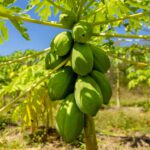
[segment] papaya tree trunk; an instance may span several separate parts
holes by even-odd
[[[4,94],[2,101],[2,106],[5,106],[6,104],[6,96]]]
[[[50,125],[50,111],[48,110],[46,110],[46,130],[48,130]]]
[[[98,150],[97,141],[96,139],[95,126],[93,118],[91,116],[85,115],[85,123],[84,130],[85,140],[86,146],[86,150]]]
[[[116,84],[116,97],[117,107],[120,107],[120,75],[119,64],[117,64],[116,73],[116,79],[117,77],[116,81],[117,79]]]

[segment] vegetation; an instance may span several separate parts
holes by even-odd
[[[139,43],[145,42],[150,40],[150,36],[145,34],[140,36],[139,33],[145,29],[149,30],[149,8],[150,4],[149,0],[136,1],[126,0],[87,0],[68,0],[61,1],[57,0],[29,0],[25,10],[15,5],[16,0],[2,0],[0,3],[0,44],[9,39],[8,30],[6,26],[6,21],[10,21],[13,26],[19,31],[23,38],[30,41],[30,38],[26,28],[24,22],[34,23],[51,26],[68,30],[59,34],[51,41],[51,47],[39,52],[34,50],[18,51],[8,56],[0,56],[0,133],[1,137],[0,142],[0,148],[7,149],[22,149],[28,147],[28,142],[38,144],[33,146],[35,147],[46,142],[50,144],[55,140],[61,145],[55,149],[66,147],[78,148],[82,150],[85,146],[87,150],[93,150],[110,148],[110,145],[102,140],[102,136],[107,136],[110,142],[114,143],[116,137],[124,140],[124,144],[120,145],[111,145],[115,149],[119,149],[136,147],[140,149],[142,147],[146,149],[150,146],[149,138],[150,110],[149,88],[150,84],[150,56],[149,45],[132,44],[131,46],[122,47],[117,45],[118,39],[139,39]],[[102,90],[102,85],[96,83],[94,77],[90,78],[89,73],[95,69],[103,73],[102,75],[108,77],[112,87],[113,95],[108,106],[102,103],[108,104],[111,94],[111,90],[106,92],[110,95],[104,103],[104,96],[106,91]],[[57,117],[58,130],[63,139],[72,143],[69,145],[62,141],[61,137],[57,133],[55,129],[56,127],[55,117],[59,106],[61,102],[52,100],[63,99],[69,94],[73,92],[74,85],[75,83],[75,101],[71,101],[63,113],[58,114],[62,117]],[[78,78],[76,82],[67,83],[72,74],[67,74],[65,78],[57,77],[57,84],[48,81],[55,76],[67,66],[71,66],[73,70]],[[35,12],[40,18],[40,20],[32,19],[29,14],[29,10],[35,10]],[[53,14],[60,18],[59,22],[50,21],[49,17]],[[74,112],[84,113],[84,128],[82,125],[82,119],[76,114]],[[13,136],[17,139],[17,136],[22,138],[22,144],[18,140],[7,140]],[[73,119],[78,124],[71,127],[66,128]],[[124,30],[125,34],[119,34],[118,26]],[[131,145],[126,148],[126,141],[130,141]],[[127,86],[132,91],[132,95],[127,91]],[[66,86],[65,91],[58,89],[62,87]],[[79,129],[81,125],[84,129],[84,133]],[[63,126],[64,132],[61,131],[61,123]],[[70,118],[68,111],[74,116]],[[67,118],[64,122],[60,119]],[[94,47],[98,51],[94,53]],[[83,99],[88,103],[82,103]],[[109,139],[113,136],[114,140]],[[63,48],[61,51],[61,47],[63,43]],[[54,146],[50,145],[49,149]],[[21,131],[21,136],[18,135]],[[69,33],[63,35],[62,33]]]

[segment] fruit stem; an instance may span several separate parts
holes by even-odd
[[[86,146],[86,150],[98,150],[97,141],[96,139],[95,126],[93,118],[91,116],[85,115],[85,123],[84,130],[85,140]]]

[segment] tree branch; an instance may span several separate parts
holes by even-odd
[[[31,91],[45,80],[50,76],[51,76],[52,73],[56,71],[67,63],[69,58],[66,59],[60,64],[51,71],[45,76],[35,83],[31,85],[32,86],[28,88],[19,96],[8,104],[0,109],[0,113],[2,113],[6,111],[15,103],[19,100],[20,100],[20,98],[24,97],[27,93]]]
[[[113,38],[128,38],[141,39],[147,39],[145,40],[150,39],[150,35],[129,35],[119,34],[115,34],[111,33],[113,34],[103,33],[93,33],[92,36],[99,36]]]
[[[150,12],[141,12],[143,13],[139,13],[130,15],[116,19],[112,19],[103,21],[99,21],[99,22],[92,23],[92,25],[98,25],[105,24],[113,22],[120,21],[127,19],[133,18],[140,17],[144,15],[150,14]]]
[[[18,16],[7,13],[1,12],[0,10],[0,16],[6,18],[14,20],[14,19],[18,21],[23,21],[33,23],[45,25],[50,26],[61,28],[66,29],[63,25],[56,22],[52,22],[42,21],[38,20],[25,17]]]
[[[7,65],[13,64],[14,63],[23,61],[27,59],[32,58],[47,52],[51,49],[49,48],[48,48],[44,49],[44,50],[34,54],[22,57],[18,58],[17,59],[4,62],[0,62],[0,67]]]

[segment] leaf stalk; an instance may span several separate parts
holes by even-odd
[[[69,58],[66,58],[64,61],[52,70],[45,76],[35,83],[32,84],[31,87],[28,88],[19,96],[8,104],[0,109],[0,112],[1,114],[7,111],[8,109],[9,111],[9,109],[12,105],[18,101],[23,97],[29,92],[31,91],[39,85],[44,81],[50,76],[51,76],[52,72],[53,73],[63,66],[68,62]]]
[[[150,35],[135,35],[121,34],[115,34],[111,33],[113,34],[105,33],[93,33],[92,36],[98,36],[112,38],[127,38],[140,39],[146,39],[144,40],[150,39]]]
[[[21,62],[27,59],[29,59],[35,57],[39,55],[41,55],[51,50],[49,49],[51,48],[47,48],[43,50],[34,54],[22,57],[18,58],[17,59],[4,62],[0,62],[0,67],[7,65],[10,65],[14,63]]]
[[[38,20],[25,17],[13,15],[8,13],[5,13],[0,11],[0,16],[6,18],[19,21],[23,21],[33,23],[44,25],[51,26],[55,27],[60,28],[66,29],[62,24],[55,22],[50,21],[52,22],[49,21],[42,21]]]

